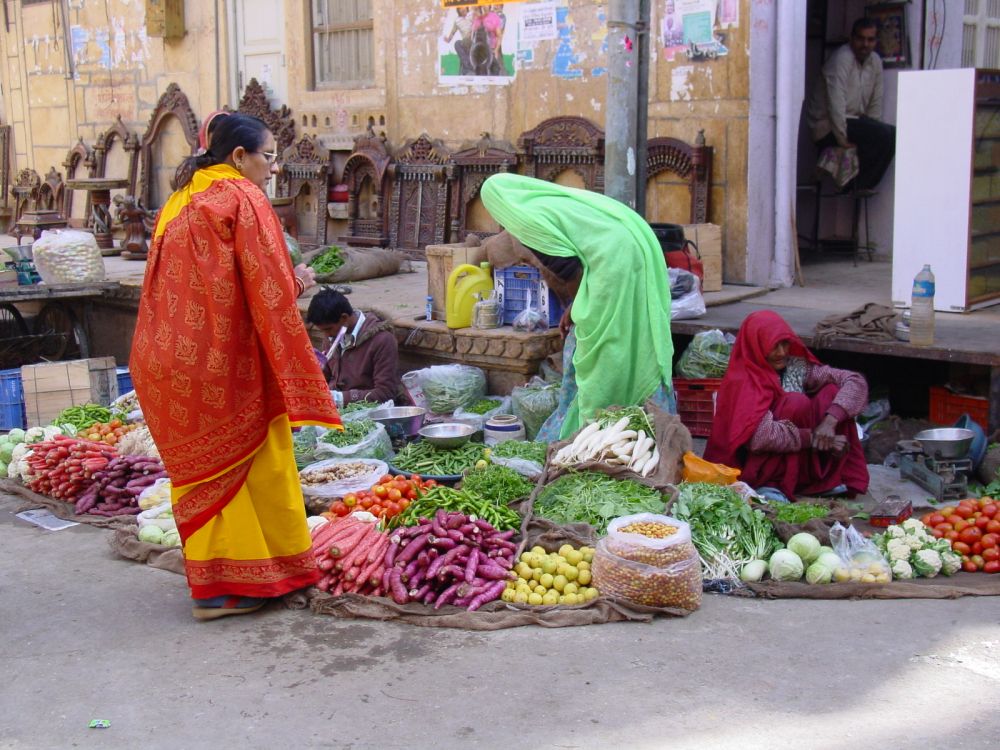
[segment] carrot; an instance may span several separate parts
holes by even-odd
[[[370,528],[360,537],[354,547],[346,554],[341,562],[344,569],[350,568],[357,563],[359,564],[365,560],[373,545],[381,536],[375,528],[375,524],[370,524]]]

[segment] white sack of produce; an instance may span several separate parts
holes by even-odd
[[[341,497],[352,492],[357,492],[368,489],[378,482],[379,478],[388,472],[388,466],[385,462],[374,459],[325,459],[310,465],[298,473],[304,495],[313,497],[330,498]]]
[[[104,261],[94,235],[87,232],[65,229],[43,231],[40,237],[32,246],[33,257],[36,268],[44,283],[49,284],[95,282],[103,281],[106,276]]]
[[[162,477],[141,492],[138,498],[138,506],[145,511],[155,507],[163,505],[165,503],[169,505],[171,501],[171,485],[169,477]]]
[[[598,542],[592,565],[593,582],[602,594],[653,607],[672,607],[693,611],[699,608],[702,596],[701,567],[697,552],[692,542],[689,525],[672,517],[657,514],[641,513],[615,519],[608,526],[608,536]]]
[[[317,459],[336,458],[362,458],[388,460],[394,456],[391,440],[384,425],[369,419],[350,421],[344,420],[344,430],[323,430],[316,441],[314,452]]]
[[[486,396],[486,377],[484,371],[479,368],[466,365],[451,364],[434,366],[418,371],[420,385],[430,411],[436,414],[451,414],[456,410],[467,406]]]
[[[155,526],[164,531],[168,531],[176,529],[176,523],[173,515],[172,506],[169,498],[167,501],[143,511],[137,515],[137,520],[140,530],[147,526]]]

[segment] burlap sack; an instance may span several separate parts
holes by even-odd
[[[911,580],[894,581],[886,584],[838,583],[814,586],[804,582],[784,582],[769,580],[756,583],[748,583],[745,588],[732,592],[737,595],[754,596],[770,599],[794,598],[831,600],[836,599],[953,599],[965,596],[1000,596],[1000,576],[981,573],[969,573],[961,572],[951,577],[919,578]]]
[[[134,527],[137,523],[135,515],[125,515],[108,517],[87,514],[81,515],[75,514],[74,504],[66,502],[34,492],[17,481],[9,479],[0,479],[0,492],[20,497],[25,501],[15,512],[38,508],[45,508],[58,518],[85,524],[101,528],[117,529],[123,527]]]
[[[777,507],[767,504],[753,504],[754,508],[760,509],[771,523],[777,535],[783,542],[787,542],[791,537],[800,532],[807,532],[815,536],[823,546],[831,546],[829,532],[835,523],[840,522],[844,527],[852,524],[852,515],[850,510],[838,502],[825,499],[803,498],[803,501],[811,504],[826,505],[830,507],[830,514],[822,518],[814,518],[803,524],[795,524],[777,521]]]
[[[570,469],[556,467],[551,464],[552,457],[563,447],[572,441],[580,431],[576,433],[568,440],[549,444],[547,460],[543,476],[546,485],[569,471],[598,471],[620,479],[630,479],[667,493],[681,479],[684,453],[692,449],[692,439],[689,431],[681,422],[679,417],[663,410],[651,401],[647,401],[644,408],[651,417],[656,434],[656,446],[660,455],[659,464],[654,472],[647,477],[642,477],[624,466],[611,465],[598,461],[589,461],[576,465]]]
[[[356,248],[341,248],[341,255],[344,260],[344,265],[332,273],[316,275],[316,281],[320,284],[336,284],[389,276],[398,273],[404,258],[398,253],[390,249],[380,248]],[[308,261],[322,253],[326,248],[306,255]]]

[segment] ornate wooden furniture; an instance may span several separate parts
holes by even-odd
[[[264,122],[275,137],[278,155],[282,154],[293,144],[295,137],[295,123],[290,109],[285,105],[276,110],[272,109],[265,90],[256,78],[251,78],[237,107],[237,112],[259,118]]]
[[[90,196],[90,203],[92,210],[92,224],[97,246],[103,250],[110,250],[114,249],[112,230],[112,218],[110,212],[111,197],[110,191],[129,187],[127,179],[99,178],[83,178],[69,181],[66,186],[72,190],[87,191]]]
[[[305,135],[283,153],[277,188],[279,198],[292,198],[297,205],[305,202],[314,222],[312,227],[299,225],[298,238],[302,245],[316,247],[324,245],[326,241],[326,210],[328,186],[328,176],[330,167],[329,152],[321,147],[313,136]]]
[[[705,145],[704,131],[700,129],[693,146],[676,138],[662,137],[647,140],[647,180],[667,170],[688,181],[691,202],[689,223],[695,224],[708,222],[712,159],[713,148]]]
[[[425,133],[416,139],[408,141],[396,155],[395,160],[387,169],[392,182],[392,193],[389,216],[389,245],[420,258],[424,257],[424,247],[429,244],[440,244],[444,243],[447,227],[448,189],[451,170],[449,166],[450,152],[438,141],[432,141]]]
[[[65,188],[62,176],[53,166],[49,171],[38,187],[37,206],[38,210],[54,212],[60,215],[64,219],[68,218],[63,213]]]
[[[198,135],[199,124],[190,105],[187,97],[176,83],[171,83],[160,98],[151,116],[149,124],[139,143],[139,175],[133,191],[141,206],[150,209],[159,208],[153,205],[152,190],[154,163],[154,149],[169,118],[174,117],[179,121],[186,141],[189,146],[191,156],[195,153],[198,147]]]
[[[587,189],[599,192],[604,191],[604,132],[584,117],[564,116],[545,120],[535,128],[522,134],[519,139],[519,146],[523,155],[526,175],[554,182],[560,174],[568,170],[578,173]]]
[[[96,166],[96,158],[93,150],[80,139],[68,152],[62,164],[65,170],[67,181],[80,177],[93,177]],[[73,208],[74,190],[66,189],[64,193],[64,199],[62,213],[70,225],[74,225]],[[90,216],[89,193],[81,220],[84,226],[89,222]],[[78,175],[77,170],[82,168],[83,173]]]
[[[13,216],[13,210],[8,199],[8,191],[11,186],[11,166],[10,157],[11,125],[0,126],[0,220],[0,227],[6,231],[7,224]]]
[[[453,168],[453,184],[451,189],[449,242],[461,242],[471,233],[483,238],[494,233],[470,227],[470,209],[476,200],[483,182],[491,175],[503,172],[516,171],[518,156],[513,146],[505,141],[493,140],[488,133],[483,133],[481,139],[475,143],[465,144],[450,157]]]
[[[385,224],[385,207],[388,194],[387,171],[391,158],[386,147],[384,134],[376,136],[370,126],[367,133],[355,139],[354,150],[346,162],[342,180],[348,187],[348,233],[339,239],[357,246],[386,246],[388,239]]]
[[[37,172],[29,168],[24,168],[19,172],[11,191],[14,202],[14,221],[11,233],[20,245],[23,236],[30,235],[36,241],[44,229],[65,227],[66,223],[61,214],[59,208],[52,208],[52,186],[45,182],[47,188],[44,194],[42,190],[43,183]],[[60,184],[62,177],[57,174]]]
[[[113,125],[98,137],[93,153],[94,168],[91,176],[102,178],[123,179],[127,180],[127,191],[131,194],[135,194],[139,155],[141,146],[138,136],[133,132],[127,129],[119,116]],[[128,157],[128,162],[125,174],[108,174],[109,154],[116,140],[120,143]]]

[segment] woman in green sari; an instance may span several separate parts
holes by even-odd
[[[486,180],[480,192],[484,205],[497,222],[555,272],[567,272],[566,259],[575,259],[580,264],[579,286],[571,308],[572,329],[564,347],[564,377],[559,407],[542,428],[537,440],[565,438],[577,431],[598,410],[613,405],[639,405],[652,398],[669,411],[674,411],[671,382],[673,349],[670,331],[670,299],[668,275],[660,244],[644,219],[621,202],[594,192],[570,188],[541,180],[510,174],[497,174]]]

